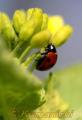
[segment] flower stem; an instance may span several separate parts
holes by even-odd
[[[30,46],[26,48],[19,58],[20,61],[24,60],[23,59],[29,52],[32,48],[31,46]]]
[[[32,54],[29,58],[28,57],[26,61],[21,64],[27,69],[32,61],[35,59],[34,63],[33,63],[31,68],[30,69],[30,73],[31,71],[32,73],[35,68],[37,63],[36,59],[37,61],[38,59],[41,55],[40,53],[35,53],[37,54]]]
[[[28,68],[29,64],[33,61],[36,56],[36,54],[31,55],[28,59],[27,57],[27,60],[22,64],[27,67],[25,68]]]
[[[12,52],[12,53],[16,53],[23,43],[23,41],[22,41],[20,42],[19,42]]]

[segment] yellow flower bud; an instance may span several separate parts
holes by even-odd
[[[13,28],[10,20],[8,16],[4,13],[0,13],[0,27],[1,33],[5,40],[10,41],[10,40],[14,40],[16,36],[16,35]]]
[[[73,30],[71,26],[69,25],[64,25],[52,38],[50,41],[50,43],[54,44],[56,47],[60,46],[67,41],[70,36],[71,35]]]
[[[64,21],[62,17],[60,16],[51,16],[50,18],[49,16],[48,23],[48,28],[52,34],[53,35],[64,25]]]
[[[7,16],[8,15],[2,12],[0,12],[0,32],[6,24],[10,23],[9,17]]]
[[[41,28],[41,30],[43,30],[47,28],[48,18],[48,16],[45,12],[43,15],[43,20]]]
[[[10,41],[15,40],[16,36],[16,35],[11,23],[9,24],[10,23],[6,24],[2,30],[2,32],[1,32],[5,40]]]
[[[41,9],[39,8],[34,8],[34,9],[31,19],[33,20],[36,27],[36,28],[35,32],[39,32],[41,29],[43,18],[43,13]]]
[[[20,30],[19,37],[20,40],[24,41],[28,41],[29,39],[33,34],[35,29],[34,24],[35,23],[31,20],[28,22],[24,23]]]
[[[15,29],[16,32],[19,33],[21,26],[25,23],[26,17],[26,15],[24,11],[22,10],[16,10],[13,16],[13,25]]]
[[[30,43],[33,48],[38,48],[45,47],[49,42],[51,35],[49,31],[47,30],[43,30],[45,31],[42,31],[34,35],[31,40],[31,43]]]
[[[27,21],[31,19],[32,16],[34,11],[35,11],[34,8],[31,8],[26,11],[27,16],[26,20],[27,18]]]

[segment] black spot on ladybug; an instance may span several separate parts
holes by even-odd
[[[36,69],[42,71],[48,70],[49,69],[55,65],[57,61],[57,56],[58,58],[56,49],[54,45],[51,44],[46,47],[44,53],[43,51],[43,55],[41,52],[42,57],[41,55],[41,58],[39,58],[36,65]]]

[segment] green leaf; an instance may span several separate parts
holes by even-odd
[[[2,39],[0,39],[0,85],[1,89],[0,92],[2,92],[3,95],[3,92],[2,91],[4,91],[4,94],[5,98],[4,98],[9,109],[12,110],[15,108],[16,108],[16,110],[20,112],[22,108],[22,111],[26,110],[27,111],[36,109],[38,107],[44,103],[45,99],[45,91],[42,87],[42,84],[40,80],[32,74],[22,67],[18,60],[13,57],[8,51],[2,41]],[[35,97],[34,101],[33,98],[33,97]],[[0,110],[1,112],[1,107]],[[1,94],[0,96],[1,98]]]
[[[78,64],[80,65],[75,65],[68,68],[66,68],[57,72],[52,76],[54,77],[55,75],[55,77],[58,82],[58,88],[59,92],[63,97],[65,101],[67,101],[71,108],[71,109],[75,109],[74,110],[82,107],[82,64]]]

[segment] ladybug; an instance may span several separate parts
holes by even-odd
[[[45,49],[45,50],[42,54],[41,52],[41,57],[37,60],[36,67],[37,70],[43,71],[47,70],[51,68],[56,64],[58,55],[57,56],[57,52],[55,46],[53,44],[49,44]]]

